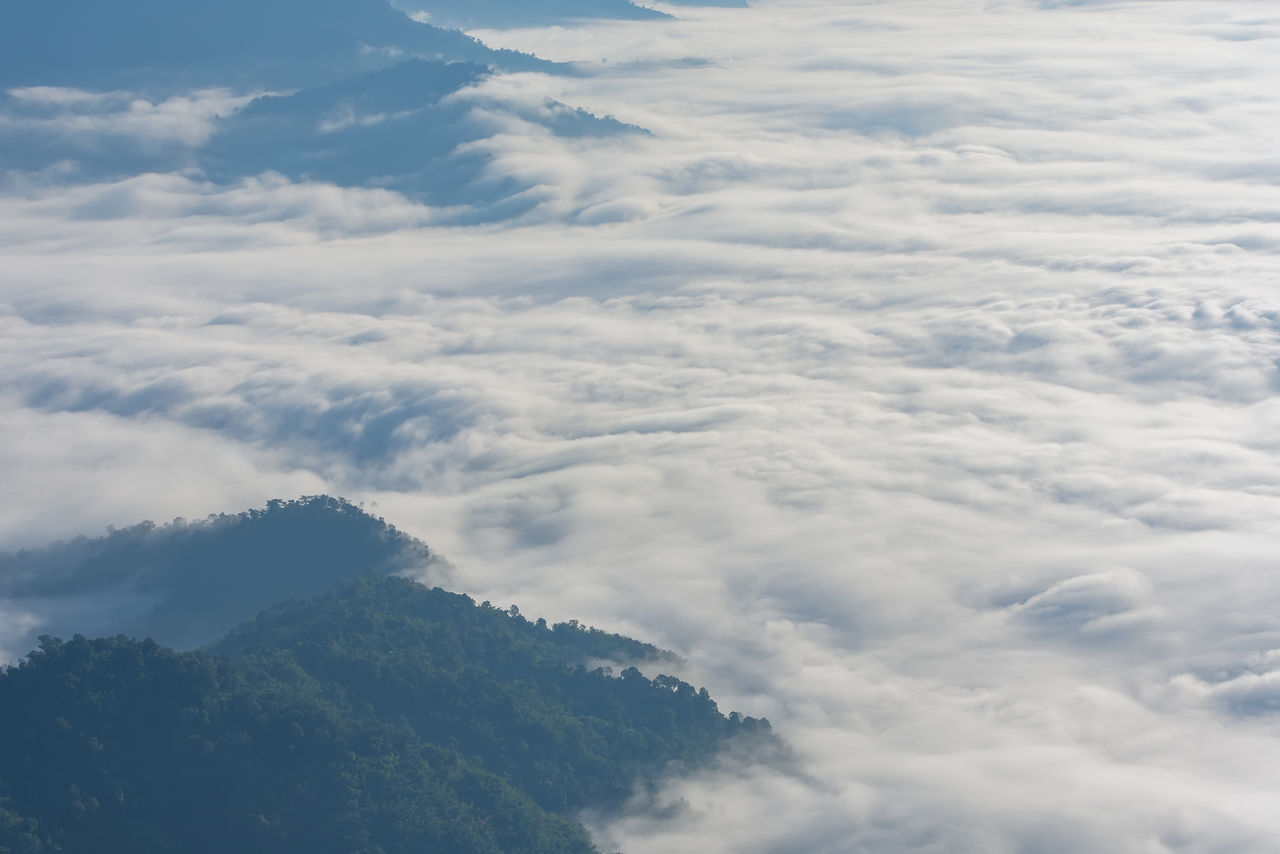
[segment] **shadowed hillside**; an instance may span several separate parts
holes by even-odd
[[[117,88],[172,91],[176,89],[213,85],[249,88],[296,88],[383,66],[406,57],[472,62],[510,70],[551,69],[552,65],[525,54],[488,48],[467,35],[414,21],[382,0],[227,0],[217,3],[182,3],[169,0],[122,0],[106,3],[89,0],[8,0],[0,6],[0,87],[54,85],[99,90]]]
[[[212,641],[233,626],[279,600],[316,595],[340,580],[368,570],[382,574],[429,567],[440,574],[446,566],[423,544],[342,499],[320,496],[291,501],[271,501],[266,508],[194,522],[177,521],[162,526],[146,522],[92,539],[81,537],[37,550],[0,554],[0,597],[48,617],[34,632],[66,635],[77,631],[150,637],[168,645],[186,649]]]
[[[346,186],[373,186],[397,190],[414,199],[445,205],[471,206],[495,214],[488,208],[529,188],[515,179],[486,180],[485,168],[491,157],[464,145],[493,134],[492,119],[478,118],[471,100],[448,97],[489,77],[489,69],[474,64],[413,61],[286,95],[261,97],[221,123],[219,130],[199,155],[199,162],[218,180],[229,180],[271,169],[295,179],[320,180]],[[523,109],[514,105],[484,104],[569,138],[598,137],[642,131],[638,128],[549,101],[540,109]]]
[[[596,850],[570,816],[579,808],[616,809],[636,788],[664,773],[705,763],[731,743],[764,749],[777,745],[766,721],[721,714],[707,693],[671,677],[646,678],[631,667],[617,677],[579,662],[599,657],[661,658],[650,645],[569,623],[553,627],[396,577],[365,576],[316,601],[279,606],[237,630],[211,652],[180,654],[149,641],[42,638],[41,648],[0,679],[0,852],[93,851],[102,854],[341,851],[380,854],[428,850],[448,854],[566,854]]]
[[[415,21],[383,0],[234,0],[210,5],[148,0],[101,3],[78,0],[13,0],[0,5],[0,171],[56,174],[75,181],[113,181],[144,173],[184,171],[226,184],[272,171],[296,180],[397,191],[414,200],[450,208],[450,217],[460,222],[492,221],[520,215],[541,201],[531,181],[488,171],[494,155],[475,142],[522,127],[566,138],[599,137],[636,132],[641,129],[552,101],[500,100],[472,91],[492,74],[509,71],[571,72],[571,67],[509,50],[492,50],[466,34]]]

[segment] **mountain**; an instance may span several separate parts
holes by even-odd
[[[146,522],[93,539],[81,537],[41,549],[0,554],[0,599],[45,618],[32,632],[67,634],[75,632],[146,637],[184,649],[211,642],[234,626],[281,599],[310,597],[331,588],[337,581],[364,572],[387,574],[408,570],[444,575],[447,565],[419,541],[341,499],[319,496],[290,501],[272,501],[264,508],[192,522],[180,520],[161,526]],[[30,634],[24,650],[35,643]]]
[[[587,835],[567,817],[584,806],[610,809],[660,773],[705,762],[732,744],[766,746],[775,743],[767,722],[721,714],[707,693],[670,677],[647,678],[631,666],[616,676],[586,664],[602,659],[662,662],[663,654],[646,644],[571,623],[553,626],[395,577],[366,575],[314,601],[276,607],[236,630],[209,652],[178,653],[149,641],[48,638],[23,662],[0,675],[0,852],[93,851],[99,854],[262,852],[409,852],[543,854],[595,851]]]
[[[508,50],[494,50],[465,33],[416,20],[422,11],[434,21],[460,26],[549,24],[589,17],[664,18],[667,14],[626,0],[414,0],[415,18],[384,0],[224,0],[218,3],[183,3],[170,0],[6,0],[0,4],[0,173],[37,174],[37,180],[113,181],[151,172],[179,172],[225,185],[273,171],[294,180],[391,190],[443,210],[437,221],[459,224],[496,221],[517,216],[541,203],[533,180],[490,169],[495,154],[481,142],[496,135],[529,132],[567,138],[600,137],[646,132],[609,116],[599,117],[554,101],[532,102],[483,86],[491,74],[508,72],[585,73],[581,67]],[[744,0],[682,0],[685,5],[743,5]]]
[[[553,102],[532,103],[486,95],[480,88],[492,74],[513,71],[576,73],[573,67],[506,50],[493,50],[465,33],[415,21],[383,0],[232,0],[211,4],[178,3],[171,0],[8,0],[0,5],[0,172],[35,173],[78,181],[113,181],[144,173],[184,171],[225,185],[270,171],[301,181],[393,190],[417,201],[450,209],[446,217],[458,222],[492,221],[518,215],[540,202],[531,181],[488,172],[494,155],[475,142],[520,128],[572,139],[641,132],[639,128]]]
[[[418,201],[457,208],[458,220],[491,220],[520,213],[538,200],[520,196],[532,185],[510,176],[492,178],[486,173],[493,156],[472,144],[498,131],[496,122],[523,123],[566,139],[644,133],[640,128],[550,101],[539,104],[500,103],[477,92],[461,94],[492,76],[491,68],[473,63],[410,60],[286,93],[261,96],[211,122],[211,132],[192,141],[140,139],[119,135],[115,118],[127,119],[132,98],[98,94],[42,98],[25,91],[0,95],[0,169],[41,170],[73,162],[77,179],[110,180],[140,173],[195,169],[214,182],[227,183],[271,171],[293,179],[394,190]]]
[[[657,10],[624,0],[403,0],[396,4],[408,10],[425,12],[431,21],[443,26],[464,28],[485,27],[501,28],[539,26],[569,22],[580,19],[605,18],[632,20],[663,19],[671,16]]]
[[[472,28],[510,28],[554,25],[592,19],[648,20],[672,18],[668,13],[628,0],[397,0],[396,5],[411,13],[425,13],[431,22],[447,27]],[[747,0],[665,0],[666,5],[696,6],[747,7]]]
[[[506,70],[551,70],[556,66],[526,54],[489,48],[463,33],[416,22],[383,0],[223,0],[217,3],[186,3],[169,0],[8,0],[0,6],[0,88],[31,86],[66,86],[98,91],[116,88],[169,92],[209,85],[246,89],[293,89],[383,67],[405,57],[470,62]]]
[[[271,169],[296,180],[319,180],[346,186],[391,188],[413,199],[439,204],[480,208],[485,216],[518,212],[501,202],[529,188],[514,179],[487,182],[484,172],[489,156],[464,146],[493,133],[492,121],[476,117],[473,100],[449,97],[488,78],[490,70],[480,65],[414,60],[286,95],[261,97],[220,123],[216,134],[200,152],[198,161],[209,175],[222,182]],[[487,105],[563,137],[580,138],[644,132],[610,117],[602,118],[550,101],[534,111],[514,105]]]

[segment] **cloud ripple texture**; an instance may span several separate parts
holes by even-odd
[[[664,7],[673,17],[476,32],[488,44],[579,63],[579,74],[495,74],[450,97],[471,123],[480,186],[517,188],[518,203],[486,216],[466,194],[436,207],[374,183],[350,186],[269,171],[220,182],[181,160],[255,94],[222,87],[155,96],[46,87],[10,91],[0,130],[34,122],[69,145],[67,159],[32,171],[8,166],[0,190],[0,472],[0,547],[13,549],[149,518],[195,517],[319,491],[363,501],[452,560],[460,590],[554,620],[576,618],[676,649],[724,706],[768,717],[795,750],[786,767],[726,763],[668,783],[625,815],[583,817],[603,847],[635,854],[809,852],[1273,852],[1280,835],[1280,575],[1280,297],[1279,16],[1260,2],[759,1],[746,8]],[[131,139],[176,151],[173,168],[105,177],[78,172],[75,153]],[[649,131],[584,137],[547,130],[556,103]],[[13,637],[39,627],[39,607],[0,603]]]

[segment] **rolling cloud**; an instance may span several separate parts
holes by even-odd
[[[790,2],[721,9],[660,6],[675,18],[477,33],[490,45],[581,63],[579,75],[498,74],[459,94],[487,130],[465,147],[486,158],[483,181],[520,187],[517,204],[475,226],[386,189],[339,186],[269,173],[219,182],[190,169],[91,182],[8,164],[0,205],[1,547],[14,548],[142,519],[238,510],[276,496],[327,491],[363,501],[452,560],[461,590],[555,620],[574,617],[674,648],[726,707],[769,717],[795,751],[779,768],[736,764],[670,783],[633,816],[586,818],[604,846],[631,851],[1265,852],[1274,847],[1280,590],[1273,569],[1279,519],[1280,167],[1274,148],[1280,19],[1241,3]],[[59,133],[99,134],[124,98],[22,90],[4,122],[60,122]],[[204,90],[137,107],[139,126],[184,146],[202,141],[211,105],[239,110],[241,93]],[[588,137],[555,134],[542,121],[549,104],[571,104],[649,131]],[[2,619],[25,632],[40,614],[5,610]]]

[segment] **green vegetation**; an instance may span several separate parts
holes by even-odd
[[[652,646],[573,623],[551,625],[395,577],[366,575],[317,600],[274,607],[205,652],[175,652],[151,641],[42,638],[41,648],[0,677],[0,853],[5,852],[278,852],[592,852],[590,840],[568,817],[577,807],[614,805],[670,764],[703,762],[734,736],[772,740],[767,721],[721,715],[708,694],[671,677],[646,678],[630,666],[617,677],[584,661],[662,661],[664,654]]]
[[[95,538],[80,537],[36,550],[0,554],[0,599],[115,598],[134,603],[133,607],[98,608],[93,634],[147,637],[184,650],[211,642],[279,600],[319,595],[342,580],[363,572],[387,574],[405,570],[444,572],[445,566],[424,544],[340,498],[315,496],[289,501],[273,500],[264,508],[212,516],[197,522],[178,520],[162,526],[148,521]],[[67,634],[85,630],[84,626],[55,624],[45,631]]]

